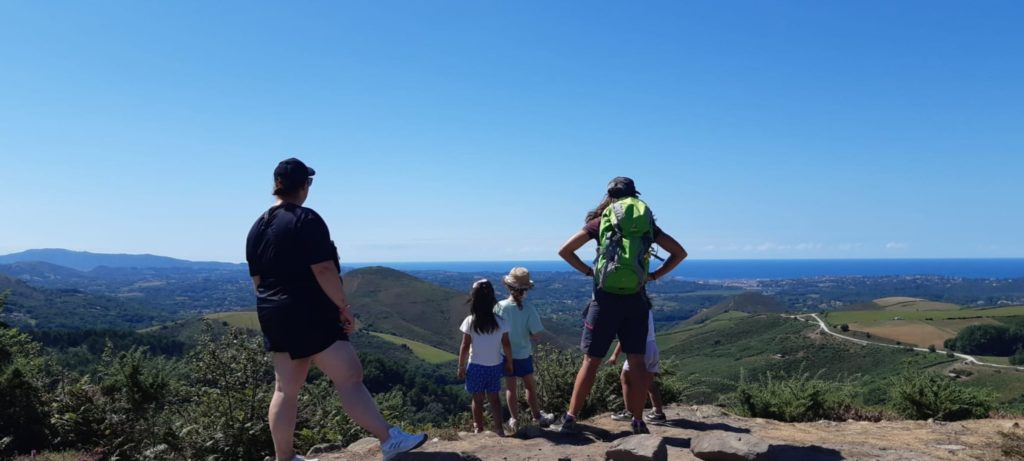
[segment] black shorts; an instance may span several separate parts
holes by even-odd
[[[287,352],[293,360],[312,356],[326,349],[337,341],[348,341],[348,335],[344,332],[337,310],[323,307],[293,306],[277,306],[270,308],[258,308],[258,316],[264,339],[265,350],[272,352]]]
[[[612,341],[617,337],[622,346],[622,352],[629,354],[645,354],[648,330],[648,315],[651,305],[646,293],[642,291],[635,294],[623,295],[609,293],[595,289],[593,298],[587,306],[580,348],[586,354],[593,357],[604,357],[610,348]]]

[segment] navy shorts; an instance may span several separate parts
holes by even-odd
[[[580,349],[586,354],[593,357],[602,357],[606,356],[614,339],[617,337],[622,347],[622,352],[628,354],[645,354],[648,330],[648,316],[651,305],[645,291],[627,295],[614,294],[595,289],[593,298],[588,305],[584,318],[584,325]]]
[[[524,359],[513,359],[513,374],[505,374],[505,377],[516,377],[520,378],[525,377],[534,373],[533,357],[532,355]]]
[[[495,393],[500,392],[501,388],[501,382],[504,372],[504,363],[492,366],[487,366],[470,363],[467,368],[466,373],[466,390],[471,393],[484,393],[482,392]]]

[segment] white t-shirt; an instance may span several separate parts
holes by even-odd
[[[499,328],[490,333],[484,334],[479,333],[472,328],[473,315],[469,315],[463,322],[460,327],[460,331],[471,336],[471,344],[469,358],[469,363],[485,366],[494,366],[502,363],[503,350],[502,343],[502,338],[503,334],[508,332],[508,328],[506,322],[500,317],[496,316]]]
[[[653,310],[649,310],[648,331],[647,342],[655,341],[656,339],[654,323],[653,318]]]

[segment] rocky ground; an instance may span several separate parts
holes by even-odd
[[[584,432],[579,435],[562,435],[555,429],[524,428],[514,437],[500,438],[491,433],[477,435],[461,433],[458,440],[432,440],[416,451],[398,457],[399,461],[476,460],[525,461],[530,460],[692,460],[724,460],[735,459],[828,461],[833,460],[1001,460],[998,431],[1008,430],[1016,424],[1015,420],[991,419],[951,423],[914,421],[785,423],[768,420],[737,417],[710,406],[691,407],[675,406],[666,409],[667,424],[649,427],[653,436],[630,437],[628,423],[614,422],[605,415],[583,422]],[[375,439],[364,439],[347,448],[318,455],[321,461],[359,461],[379,458],[379,449]]]

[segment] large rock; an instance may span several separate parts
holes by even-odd
[[[373,451],[379,451],[380,443],[378,439],[373,437],[366,437],[350,444],[347,448],[348,451],[363,453]]]
[[[342,444],[338,443],[326,443],[324,444],[319,444],[314,446],[308,451],[306,456],[310,457],[326,453],[341,451],[345,448]]]
[[[743,461],[764,460],[768,458],[767,454],[770,446],[766,441],[749,434],[718,431],[711,431],[694,436],[691,440],[690,450],[698,458],[705,461]]]
[[[667,461],[667,449],[666,444],[663,438],[655,435],[647,434],[642,435],[635,435],[620,439],[614,442],[606,452],[605,459],[612,461]]]

